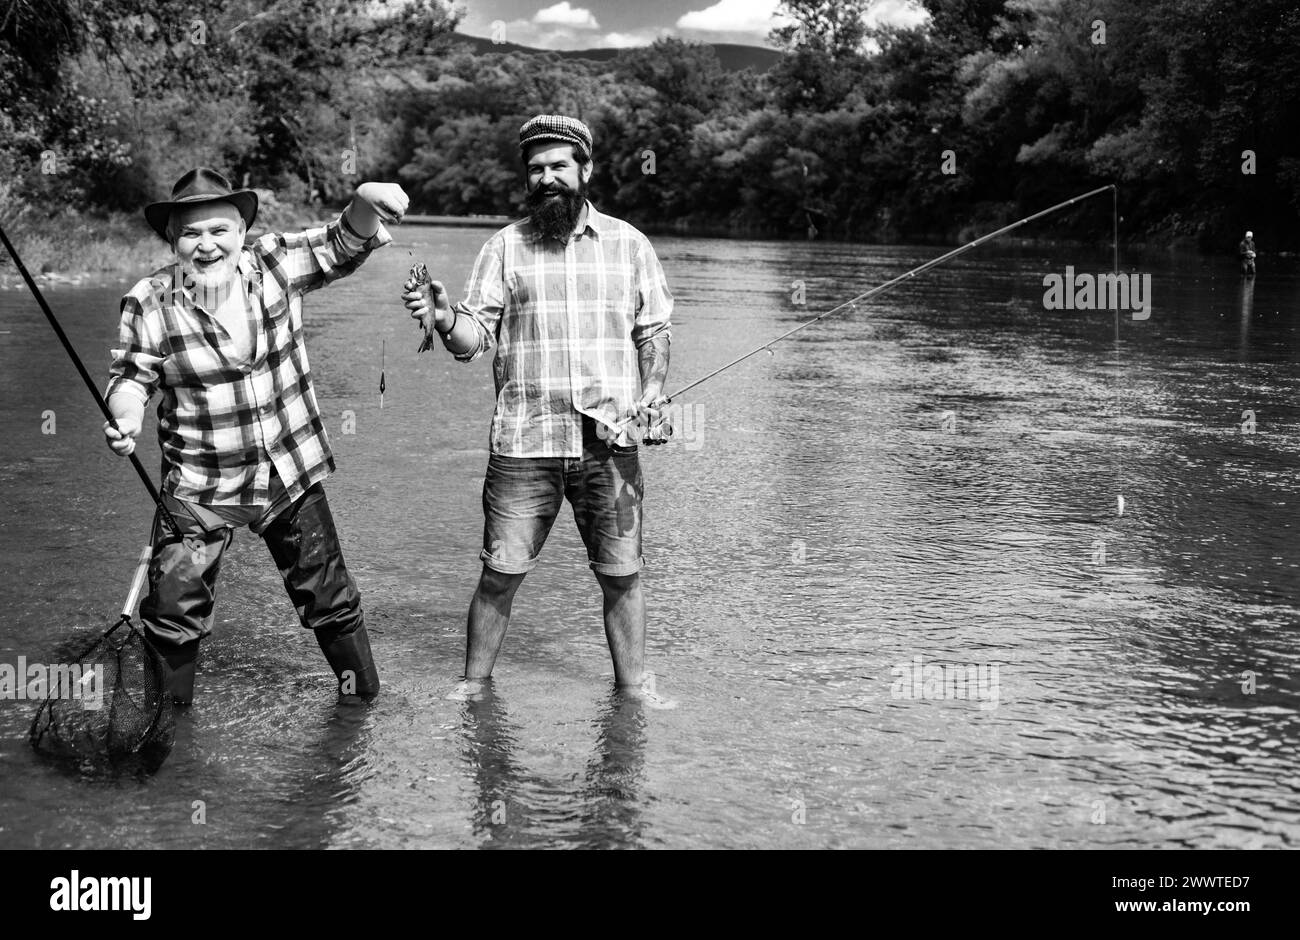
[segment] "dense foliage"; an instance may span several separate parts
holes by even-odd
[[[772,34],[785,53],[768,73],[725,72],[710,47],[668,39],[603,62],[519,52],[477,54],[454,40],[455,14],[437,0],[294,0],[0,0],[0,185],[11,189],[9,201],[52,212],[67,206],[132,209],[163,192],[183,169],[202,161],[246,184],[274,189],[283,201],[338,204],[362,177],[400,178],[423,211],[449,214],[518,212],[522,194],[516,138],[519,123],[538,111],[565,111],[589,121],[597,141],[596,199],[605,208],[646,226],[870,239],[945,237],[1012,218],[1103,182],[1121,183],[1127,232],[1142,238],[1186,237],[1222,249],[1250,226],[1265,245],[1295,244],[1300,198],[1300,11],[1291,0],[923,0],[930,20],[913,30],[867,28],[867,0],[787,0],[783,7],[795,23]],[[1082,212],[1060,221],[1058,234],[1103,235],[1108,213]]]

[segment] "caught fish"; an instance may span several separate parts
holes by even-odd
[[[434,324],[434,309],[431,305],[426,313],[418,319],[424,333],[420,346],[416,351],[420,353],[432,348],[435,331]],[[418,290],[432,281],[425,263],[417,261],[412,266],[410,270],[410,279],[414,285],[414,289]]]

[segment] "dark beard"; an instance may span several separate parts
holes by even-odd
[[[540,186],[527,196],[530,220],[535,230],[546,240],[554,239],[565,245],[574,231],[586,201],[588,189],[586,182],[582,181],[576,191],[560,185],[555,185],[553,190],[559,194],[553,198]]]

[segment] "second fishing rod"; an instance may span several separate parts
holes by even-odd
[[[1115,184],[1108,184],[1063,201],[977,238],[863,292],[773,338],[664,397],[659,402],[660,406],[671,403],[685,393],[801,331],[831,316],[846,310],[856,309],[857,305],[960,255],[1034,221],[1106,192],[1113,193],[1114,237],[1115,262],[1118,266],[1117,202],[1118,192]],[[615,436],[638,420],[639,415],[633,414],[613,427],[611,434]],[[671,438],[672,426],[665,423],[667,434]]]

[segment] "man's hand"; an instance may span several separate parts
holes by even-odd
[[[400,222],[409,207],[409,199],[400,185],[392,183],[366,182],[357,187],[355,197],[369,207],[380,220],[386,223]]]
[[[107,445],[119,456],[128,456],[135,450],[136,438],[141,429],[141,421],[133,417],[127,416],[120,416],[116,418],[119,430],[115,430],[110,422],[105,422],[103,428]]]
[[[419,322],[426,333],[430,332],[431,327],[442,333],[449,331],[455,320],[449,300],[449,296],[443,284],[436,280],[423,285],[418,285],[413,278],[408,278],[404,284],[402,297],[411,317]]]
[[[665,423],[662,406],[668,403],[668,399],[662,395],[660,389],[647,389],[636,404],[636,416],[632,426],[644,430],[641,441],[648,445],[664,444],[668,442],[673,432],[671,426]]]

